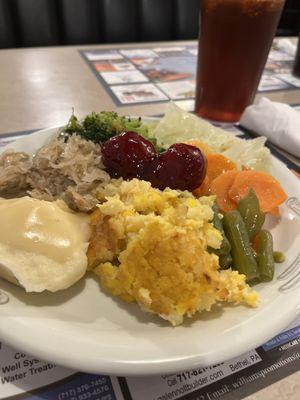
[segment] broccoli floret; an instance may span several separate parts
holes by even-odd
[[[121,132],[123,127],[122,120],[117,113],[113,112],[105,112],[97,113],[93,112],[85,117],[82,124],[84,128],[84,132],[82,135],[84,138],[99,143],[105,142],[105,141]]]
[[[154,146],[158,153],[160,153],[165,150],[157,144],[156,138],[151,137],[151,124],[148,126],[142,122],[141,118],[132,118],[120,116],[115,112],[109,111],[110,112],[104,111],[99,113],[93,112],[85,117],[83,121],[79,121],[77,117],[73,113],[65,127],[60,131],[60,135],[65,141],[68,140],[68,136],[75,134],[82,136],[85,140],[90,140],[96,143],[103,143],[112,137],[124,132],[133,131],[141,135],[150,141]]]
[[[82,133],[84,129],[82,125],[78,120],[77,118],[73,113],[69,120],[67,125],[63,128],[62,132],[63,132],[70,135],[74,133],[78,133],[78,134]]]
[[[81,123],[74,114],[70,117],[68,124],[63,128],[62,133],[67,135],[77,134],[88,140],[98,143],[102,143],[114,136],[123,132],[130,131],[134,131],[146,137],[148,130],[147,126],[142,123],[141,118],[134,119],[118,115],[116,112],[108,112],[104,111],[99,113],[93,112],[85,117]]]

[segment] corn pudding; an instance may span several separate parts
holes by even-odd
[[[118,296],[127,302],[137,302],[143,310],[157,314],[175,326],[181,324],[185,315],[191,318],[197,311],[210,310],[215,303],[221,302],[245,303],[251,306],[257,306],[258,296],[245,282],[245,276],[236,271],[219,269],[218,257],[207,249],[219,249],[223,235],[212,225],[214,196],[204,197],[197,199],[189,192],[166,189],[162,191],[152,188],[149,182],[137,180],[126,181],[114,179],[98,192],[99,205],[91,216],[91,237],[88,252],[89,267],[99,277],[102,287],[114,296]]]

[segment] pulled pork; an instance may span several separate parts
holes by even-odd
[[[101,159],[101,150],[99,145],[75,135],[70,137],[65,141],[61,138],[55,138],[48,144],[44,146],[32,157],[25,153],[21,152],[7,151],[0,155],[0,196],[8,198],[20,196],[27,194],[35,198],[51,201],[61,198],[66,201],[69,207],[77,211],[89,212],[93,210],[98,202],[94,194],[95,189],[101,184],[109,181],[110,177],[105,171]]]

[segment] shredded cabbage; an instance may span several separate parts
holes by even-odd
[[[151,132],[151,135],[157,140],[157,144],[165,148],[177,142],[184,142],[188,140],[195,139],[199,140],[211,147],[216,153],[220,153],[234,161],[240,170],[244,165],[257,170],[270,172],[272,163],[270,152],[264,145],[266,138],[260,137],[253,140],[245,140],[237,137],[234,132],[229,132],[213,125],[207,121],[183,110],[173,103],[170,103],[164,116]]]
[[[269,149],[264,146],[266,141],[266,137],[258,137],[252,140],[244,140],[240,139],[227,150],[221,153],[227,157],[234,161],[240,170],[243,166],[247,166],[256,170],[259,170],[267,172],[271,172],[272,166],[272,162]]]
[[[196,116],[181,109],[173,103],[170,103],[164,116],[151,134],[157,139],[158,144],[164,147],[167,147],[176,142],[183,142],[192,139],[196,139],[200,140],[211,147],[217,152],[220,152],[228,149],[238,140],[232,132],[227,132]]]

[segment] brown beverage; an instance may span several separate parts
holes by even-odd
[[[260,79],[276,30],[285,0],[201,0],[201,12],[196,96],[196,103],[195,110],[197,114],[205,118],[217,121],[237,122],[245,108],[253,101]]]
[[[293,75],[297,77],[298,78],[300,78],[300,33],[299,36],[297,50],[296,56],[293,68]]]

